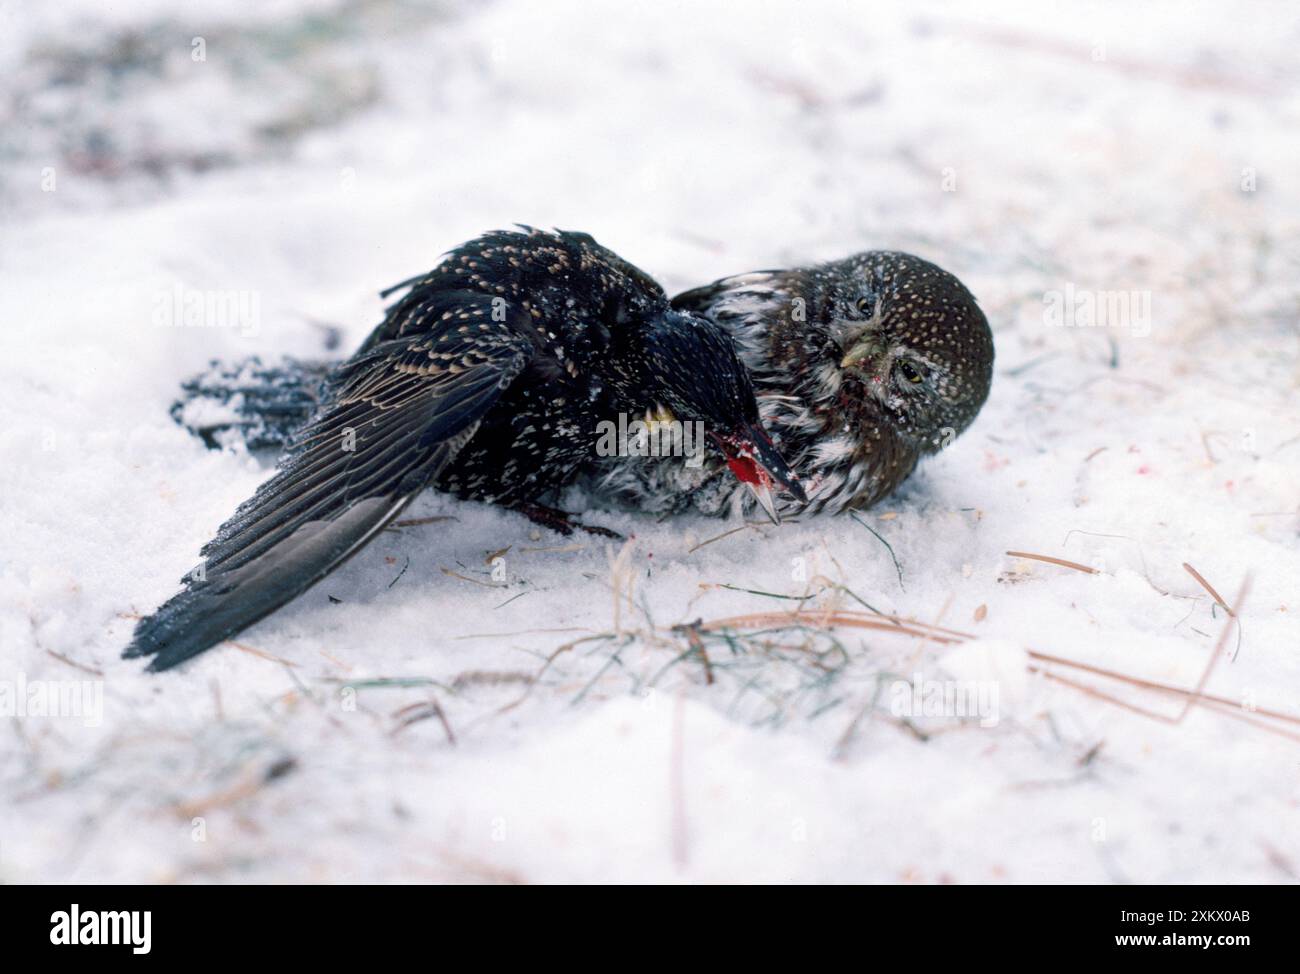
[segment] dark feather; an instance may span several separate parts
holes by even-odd
[[[257,621],[313,585],[370,539],[451,462],[475,431],[482,417],[525,366],[532,351],[527,341],[488,315],[474,313],[487,298],[462,292],[455,306],[474,323],[471,331],[455,316],[431,333],[383,343],[341,368],[331,380],[322,408],[299,436],[276,474],[226,522],[205,549],[204,579],[188,581],[188,587],[137,626],[127,656],[153,655],[152,670],[172,667]],[[488,325],[489,332],[478,331],[480,321]]]

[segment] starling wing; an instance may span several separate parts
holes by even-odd
[[[153,656],[149,670],[167,670],[239,632],[311,587],[371,539],[440,473],[474,435],[484,415],[529,362],[533,347],[524,335],[494,317],[488,297],[470,292],[442,292],[400,309],[416,321],[415,333],[371,345],[332,376],[318,413],[298,435],[275,475],[221,527],[215,539],[205,546],[202,578],[187,577],[187,588],[138,624],[125,657]]]

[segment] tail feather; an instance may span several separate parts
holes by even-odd
[[[174,597],[139,624],[124,657],[154,656],[147,668],[154,672],[170,669],[248,627],[315,584],[368,541],[409,502],[419,489],[402,494],[364,499],[335,520],[307,522],[281,544],[240,567],[196,584]]]
[[[182,384],[180,397],[170,408],[171,417],[213,450],[241,441],[249,450],[282,449],[288,445],[294,432],[308,420],[320,401],[322,383],[335,363],[307,362],[286,357],[277,365],[264,365],[257,356],[235,363],[212,362],[208,370],[192,377]]]
[[[490,296],[469,292],[437,292],[407,310],[418,320],[439,322],[430,330],[376,343],[333,372],[321,388],[323,400],[308,423],[295,432],[276,474],[220,528],[215,538],[204,547],[205,572],[184,582],[187,588],[139,623],[124,656],[153,656],[149,670],[166,670],[229,638],[311,587],[369,541],[418,493],[437,478],[479,428],[483,417],[530,360],[533,347],[516,321],[496,322],[488,316]],[[494,329],[472,330],[457,324],[467,316],[493,322]]]

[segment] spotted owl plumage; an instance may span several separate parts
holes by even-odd
[[[972,423],[989,394],[994,354],[991,330],[973,295],[952,275],[932,263],[902,252],[874,251],[815,266],[742,274],[676,296],[672,305],[715,321],[729,331],[754,381],[763,420],[778,449],[801,478],[808,500],[782,498],[782,517],[867,508],[889,495],[912,473],[921,458],[947,446]],[[749,509],[750,503],[714,461],[692,469],[671,458],[644,458],[631,462],[603,462],[587,474],[595,489],[646,511],[726,514]]]

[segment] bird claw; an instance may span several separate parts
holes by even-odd
[[[518,504],[515,509],[536,524],[546,527],[564,536],[571,536],[574,530],[580,530],[588,534],[620,541],[625,540],[622,534],[604,527],[584,524],[575,517],[561,510],[538,504]]]

